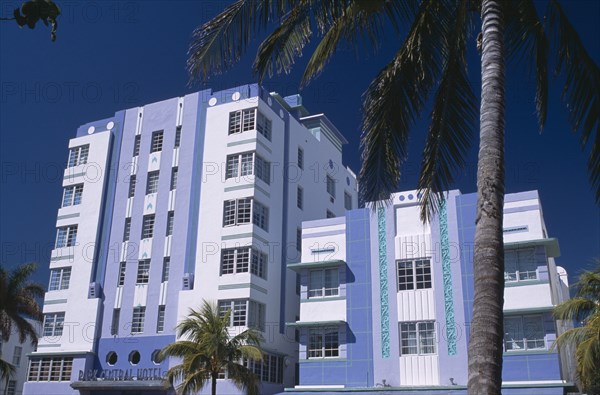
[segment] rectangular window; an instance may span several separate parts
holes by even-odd
[[[272,123],[270,119],[269,119],[264,115],[260,112],[258,112],[258,116],[256,128],[259,133],[264,136],[267,140],[271,141],[272,127]]]
[[[52,313],[44,314],[43,331],[43,336],[62,336],[65,315],[64,311],[59,313]]]
[[[151,153],[156,152],[158,152],[162,150],[163,142],[163,131],[155,131],[157,132],[153,132],[152,136],[151,147]]]
[[[542,317],[541,315],[527,315],[521,316],[504,317],[504,347],[506,352],[529,350],[535,350],[546,349],[545,334]]]
[[[155,220],[155,215],[153,214],[151,215],[145,215],[143,218],[142,234],[141,238],[144,239],[151,238],[153,237],[153,233]]]
[[[15,380],[9,380],[8,383],[6,390],[6,395],[15,395],[16,391],[16,385],[17,381]]]
[[[130,237],[131,229],[131,219],[130,217],[125,219],[124,229],[123,236],[123,241],[129,241]]]
[[[328,210],[326,210],[326,218],[335,218],[336,216],[332,211]]]
[[[146,194],[152,194],[157,192],[158,190],[159,176],[159,171],[153,171],[148,173]]]
[[[302,230],[301,228],[297,228],[296,239],[296,243],[297,251],[301,251],[302,237]]]
[[[346,210],[351,210],[352,208],[352,196],[350,193],[346,192],[344,192],[344,206]]]
[[[174,220],[174,211],[170,211],[168,212],[167,223],[167,227],[166,236],[170,236],[173,234]]]
[[[431,269],[430,259],[419,259],[421,260],[397,261],[397,291],[420,289],[428,289],[432,288]]]
[[[144,330],[145,313],[146,307],[142,306],[137,306],[139,307],[134,307],[133,311],[131,329],[131,333],[142,333]]]
[[[229,124],[229,134],[239,133],[252,130],[255,128],[255,120],[256,108],[252,108],[250,109],[241,110],[235,111],[230,113]]]
[[[139,156],[141,141],[141,135],[136,135],[134,139],[134,144],[133,157]]]
[[[137,275],[136,280],[136,284],[147,284],[149,279],[150,262],[149,258],[144,260],[140,260],[138,263]]]
[[[63,290],[68,289],[70,281],[71,273],[71,267],[66,267],[64,268],[51,269],[50,276],[50,282],[48,290],[50,291]]]
[[[270,163],[258,155],[253,152],[236,154],[227,156],[226,163],[226,179],[234,178],[242,176],[254,175],[266,183],[270,185]]]
[[[69,226],[61,227],[57,229],[57,234],[55,248],[59,248],[75,246],[76,242],[77,230],[77,225],[71,225]]]
[[[86,164],[88,159],[89,151],[89,144],[85,145],[79,146],[70,149],[69,156],[68,167],[74,167],[80,165]]]
[[[174,148],[178,148],[180,147],[181,135],[182,126],[177,126],[176,128],[175,135]]]
[[[253,208],[253,213],[252,217],[253,219],[253,223],[262,229],[268,231],[269,210],[267,207],[256,201],[254,201]]]
[[[21,359],[22,355],[22,347],[20,346],[16,346],[15,345],[13,354],[12,365],[13,365],[17,367],[20,366]]]
[[[297,164],[300,169],[304,169],[304,152],[302,148],[300,147],[298,147],[297,154]]]
[[[326,269],[311,270],[309,273],[309,277],[308,298],[319,298],[335,296],[339,295],[339,268],[330,268]]]
[[[434,354],[436,353],[435,326],[434,322],[430,321],[426,322],[409,322],[400,323],[400,339],[401,355],[423,355]]]
[[[267,255],[257,249],[248,247],[241,248],[233,248],[223,249],[221,255],[221,275],[250,272],[255,275],[264,278],[266,271]]]
[[[170,186],[170,190],[175,190],[177,186],[178,168],[179,167],[173,167],[172,170]]]
[[[114,336],[118,335],[120,316],[120,309],[118,308],[113,309],[113,310],[111,326],[111,335]]]
[[[331,328],[320,328],[310,329],[309,332],[308,353],[307,355],[309,359],[314,358],[334,358],[339,357],[339,332],[338,328],[333,327]]]
[[[62,358],[58,357],[46,357],[44,358],[31,358],[29,362],[29,369],[27,377],[27,381],[70,381],[71,378],[73,359],[72,357],[66,357]]]
[[[297,206],[299,209],[303,209],[303,188],[299,186],[297,188]]]
[[[64,188],[64,192],[63,196],[62,207],[64,207],[81,204],[83,188],[83,184],[76,185],[70,186]]]
[[[270,184],[270,171],[271,163],[261,157],[262,156],[257,155],[255,157],[255,168],[256,176],[267,184]]]
[[[220,300],[218,303],[220,315],[223,316],[229,311],[231,311],[229,318],[230,322],[229,326],[249,326],[260,330],[264,330],[265,324],[265,307],[263,304],[247,299],[237,299],[235,300]]]
[[[136,185],[136,175],[131,175],[130,178],[129,182],[129,186],[128,197],[130,198],[134,197],[135,193]]]
[[[335,179],[328,175],[326,177],[326,188],[328,193],[331,197],[335,198],[335,183],[336,183]]]
[[[160,333],[164,331],[165,316],[165,305],[160,305],[158,308],[157,327],[155,332]]]
[[[243,198],[241,199],[224,201],[223,226],[229,226],[250,223],[252,216],[253,201],[252,198]]]
[[[163,261],[162,274],[161,278],[161,282],[167,282],[169,279],[170,261],[170,257],[165,257]]]
[[[250,131],[255,129],[256,114],[257,108],[252,108],[254,109],[250,109],[242,110],[242,132]]]
[[[249,312],[248,310],[248,327],[254,328],[264,332],[265,326],[266,309],[264,304],[260,303],[250,300],[248,303]]]
[[[118,281],[118,286],[123,286],[125,281],[126,267],[126,262],[120,262],[119,266]]]
[[[535,261],[535,250],[532,248],[513,250],[505,250],[505,282],[513,282],[537,279],[537,265]]]

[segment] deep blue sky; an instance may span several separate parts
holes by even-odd
[[[47,285],[49,252],[54,240],[56,215],[62,194],[61,177],[68,155],[67,144],[81,124],[113,115],[116,111],[186,94],[201,89],[188,87],[185,66],[187,49],[192,30],[224,7],[226,1],[57,1],[62,8],[57,42],[51,43],[48,30],[41,23],[35,30],[18,29],[14,22],[0,22],[0,171],[0,220],[1,264],[10,267],[26,261],[37,261],[41,267],[35,279]],[[549,236],[559,238],[562,256],[556,261],[568,270],[572,279],[582,268],[589,267],[593,258],[600,257],[600,214],[587,179],[586,160],[566,120],[566,114],[559,99],[560,89],[556,83],[553,87],[547,127],[543,134],[538,133],[533,104],[534,85],[522,65],[510,64],[507,92],[506,159],[508,193],[536,189],[540,194]],[[391,33],[385,37],[378,53],[359,51],[358,58],[349,46],[341,51],[323,74],[301,93],[310,112],[325,112],[350,141],[344,152],[345,161],[356,171],[360,169],[359,136],[361,94],[375,74],[395,52],[399,39]],[[600,2],[593,0],[562,1],[596,63],[600,61]],[[413,131],[408,161],[405,165],[400,190],[415,189],[427,121],[423,121]],[[250,68],[257,43],[231,72],[211,79],[210,86],[220,89],[254,81]],[[267,88],[285,95],[296,93],[299,79],[310,53],[310,47],[299,60],[293,73],[266,81]],[[467,170],[457,177],[455,187],[466,193],[475,191],[476,149],[471,149]],[[471,81],[477,94],[480,79],[476,53],[471,42]],[[8,16],[20,2],[1,1],[0,16]]]

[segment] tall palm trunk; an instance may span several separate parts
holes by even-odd
[[[212,395],[216,395],[217,393],[217,382],[218,374],[217,374],[213,372],[211,375],[211,393]]]
[[[503,322],[504,260],[503,238],[504,168],[505,91],[504,22],[504,13],[502,0],[483,0],[481,9],[482,29],[481,75],[482,79],[480,118],[480,145],[478,161],[477,188],[478,194],[474,253],[474,288],[473,315],[471,323],[468,356],[468,392],[472,395],[495,395],[501,393]]]

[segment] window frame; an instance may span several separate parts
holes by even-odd
[[[127,265],[126,261],[121,261],[120,263],[119,261],[118,276],[118,280],[117,287],[121,287],[124,286],[126,275],[126,265]]]
[[[303,210],[304,208],[304,193],[303,195],[304,190],[302,186],[298,185],[297,188],[297,208],[300,208],[298,209]]]
[[[220,276],[245,273],[250,273],[266,280],[266,271],[268,259],[268,255],[256,248],[252,247],[231,247],[233,248],[222,248],[220,260]],[[245,260],[240,260],[241,257]]]
[[[57,228],[57,234],[55,244],[55,249],[68,247],[72,247],[76,245],[76,242],[78,227],[77,223],[73,225],[62,226]]]
[[[308,333],[308,338],[306,350],[306,359],[333,359],[340,358],[341,347],[341,336],[339,327],[319,327],[317,328],[309,328]],[[331,337],[334,333],[335,335],[336,342],[332,342]],[[332,344],[338,344],[332,348],[327,346]],[[328,335],[330,336],[328,341]]]
[[[400,356],[415,355],[437,355],[437,342],[436,323],[432,320],[424,320],[422,321],[413,321],[399,322],[399,336]],[[428,352],[422,348],[429,347],[432,351]],[[414,326],[414,329],[404,329],[410,326]],[[410,334],[414,334],[414,337],[406,337]],[[426,345],[424,341],[427,341]]]
[[[72,206],[80,205],[82,202],[82,197],[84,185],[83,183],[79,183],[81,184],[76,184],[64,187],[62,203],[61,208]]]
[[[174,225],[174,210],[170,210],[167,214],[167,218],[166,235],[167,237],[173,235]]]
[[[87,164],[89,156],[89,144],[82,145],[70,148],[69,153],[69,157],[67,165],[67,169],[81,165]]]
[[[326,190],[329,195],[333,198],[335,199],[336,195],[336,182],[335,178],[334,178],[328,174],[326,176]]]
[[[50,273],[48,291],[56,291],[65,290],[69,288],[72,271],[72,267],[60,267],[58,268],[51,268]]]
[[[43,337],[55,337],[62,336],[63,332],[65,316],[65,312],[54,312],[50,313],[45,313],[44,316],[42,334]]]
[[[304,150],[302,147],[298,147],[297,154],[297,165],[299,169],[303,170],[304,168]]]
[[[227,311],[231,311],[229,318],[229,322],[228,327],[244,327],[253,328],[261,331],[265,331],[266,315],[266,306],[262,303],[246,298],[241,299],[230,299],[218,300],[218,307],[220,316],[223,318]]]
[[[547,350],[548,346],[546,340],[546,331],[544,328],[544,324],[543,315],[539,314],[525,314],[523,315],[513,315],[505,316],[503,326],[504,333],[503,340],[503,350],[507,353],[515,353],[527,351],[534,351]],[[522,332],[523,337],[510,340],[506,340],[509,333],[507,329],[507,322],[514,321],[519,320],[517,327],[520,332]],[[537,337],[537,338],[530,336],[531,332],[531,321],[534,321],[539,327],[541,338]],[[521,344],[521,348],[513,348],[520,343]],[[526,319],[530,321],[529,326],[526,322]],[[508,344],[512,344],[511,348],[508,348]],[[540,346],[534,346],[536,344],[543,344]],[[534,344],[533,346],[530,346],[530,342]]]
[[[397,292],[429,289],[433,289],[433,275],[432,271],[431,258],[427,257],[422,258],[396,260],[396,278]],[[420,267],[417,265],[424,262],[425,266]],[[402,267],[401,265],[406,265]]]
[[[143,333],[144,331],[145,318],[146,306],[137,306],[133,308],[131,326],[131,334]]]
[[[505,270],[504,274],[506,283],[517,283],[522,282],[535,281],[539,279],[538,266],[535,259],[535,247],[527,247],[529,248],[507,249],[505,251]],[[521,260],[519,255],[524,255],[529,253],[531,256],[531,261],[527,262],[526,259]],[[514,264],[514,271],[507,271],[509,264]],[[526,267],[527,264],[531,265],[533,270],[520,270]],[[511,261],[508,257],[512,255],[515,255],[516,261]]]
[[[150,214],[148,215],[144,215],[143,218],[141,237],[142,241],[144,239],[148,239],[153,238],[154,233],[155,219],[155,214]]]
[[[164,257],[163,259],[163,263],[161,275],[161,281],[162,283],[167,282],[169,281],[170,269],[170,257]]]
[[[158,308],[157,316],[157,320],[156,333],[162,333],[164,332],[165,322],[166,306],[164,305],[159,305]]]
[[[154,131],[152,134],[150,150],[150,153],[161,152],[163,148],[164,140],[164,133],[163,129],[158,131]]]
[[[312,269],[308,271],[308,276],[307,299],[323,299],[339,297],[340,295],[340,271],[338,267],[326,267],[324,268]],[[319,280],[320,286],[318,287],[313,282],[317,280],[317,274],[320,274]],[[330,284],[327,283],[327,277],[328,273],[335,273],[335,278],[330,274],[329,278]],[[313,274],[315,274],[315,278],[313,280]],[[336,282],[338,286],[335,286]]]
[[[139,134],[134,136],[134,147],[132,156],[135,157],[139,156],[141,144],[141,135]]]
[[[157,171],[151,171],[147,173],[146,194],[147,195],[151,194],[155,194],[158,192],[159,186],[159,181],[160,173],[157,169]]]
[[[177,186],[178,174],[178,166],[176,166],[172,168],[170,184],[170,189],[171,191],[176,190]]]
[[[150,259],[143,259],[138,261],[136,280],[136,285],[147,284],[149,283],[150,266]]]
[[[352,210],[353,208],[352,199],[352,195],[346,191],[344,191],[344,208],[347,210]]]

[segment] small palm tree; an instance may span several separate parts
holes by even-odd
[[[203,388],[210,379],[212,388],[211,394],[216,395],[216,385],[219,374],[226,371],[229,379],[241,390],[246,390],[249,395],[258,394],[258,379],[252,371],[242,364],[243,359],[262,360],[262,352],[260,348],[261,336],[258,332],[252,329],[248,329],[233,337],[229,334],[228,327],[231,310],[222,317],[216,304],[204,301],[201,310],[190,309],[189,316],[177,325],[177,336],[184,339],[166,346],[159,355],[159,359],[163,360],[167,357],[175,357],[183,359],[182,363],[170,368],[167,373],[167,380],[173,385],[179,383],[176,389],[179,395],[195,394]]]
[[[575,297],[566,301],[555,307],[553,314],[556,319],[581,322],[582,326],[567,330],[558,337],[555,345],[561,346],[572,344],[576,346],[575,354],[577,365],[577,371],[584,391],[590,394],[600,394],[600,260],[598,260],[596,269],[587,271],[580,275],[577,285],[577,293]]]
[[[25,317],[30,317],[40,321],[43,317],[42,311],[36,299],[44,296],[44,289],[40,284],[29,282],[28,279],[35,271],[38,266],[34,263],[28,263],[20,266],[9,272],[0,266],[0,339],[6,342],[8,341],[13,330],[13,324],[19,336],[19,340],[22,344],[28,336],[32,344],[36,344],[38,340],[37,334],[34,327]],[[0,379],[8,379],[14,370],[14,367],[7,362],[0,359]]]

